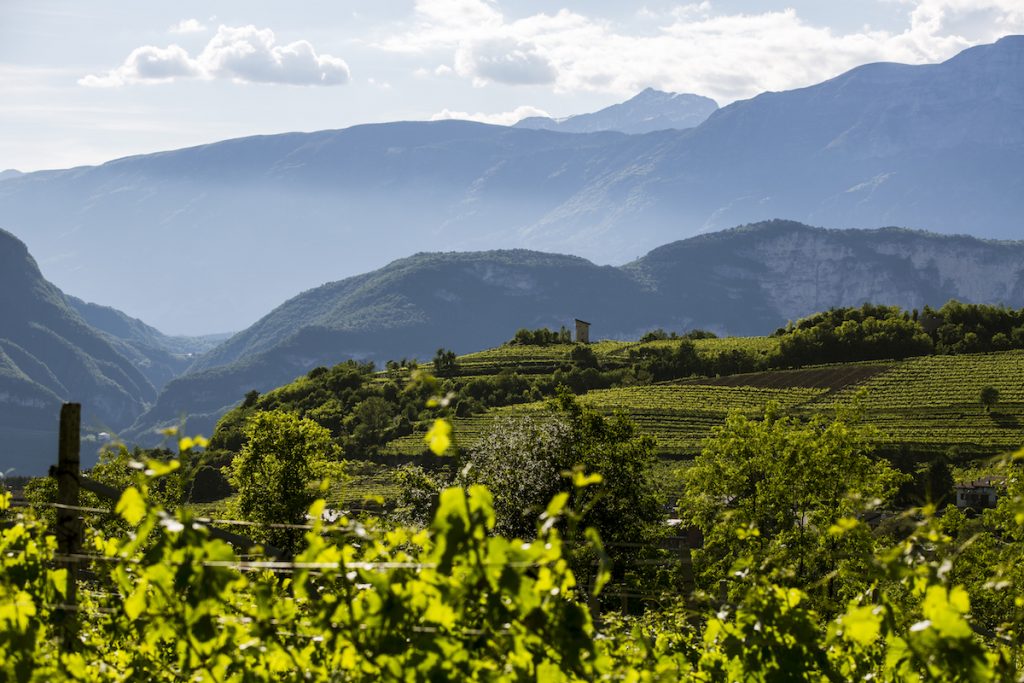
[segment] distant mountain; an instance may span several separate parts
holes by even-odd
[[[24,244],[8,232],[0,230],[0,473],[13,470],[13,474],[42,474],[55,458],[60,403],[70,401],[83,403],[83,465],[94,461],[102,432],[116,432],[128,426],[153,403],[165,384],[184,372],[203,354],[228,335],[213,335],[205,338],[171,337],[113,308],[88,303],[60,291],[45,279]]]
[[[615,131],[630,134],[638,134],[670,129],[685,129],[698,126],[719,108],[713,99],[694,94],[670,93],[648,88],[629,100],[592,113],[577,115],[556,119],[545,117],[529,117],[518,122],[515,127],[521,128],[550,130],[574,133],[589,133],[605,131]]]
[[[635,338],[654,328],[682,331],[698,327],[731,334],[766,334],[794,319],[835,306],[856,305],[869,301],[907,307],[939,306],[950,299],[1024,306],[1024,242],[998,242],[890,228],[870,231],[821,229],[786,221],[772,221],[674,242],[620,268],[598,266],[580,258],[519,250],[476,253],[433,253],[404,258],[376,271],[321,286],[296,296],[197,361],[189,373],[169,383],[155,404],[128,432],[133,438],[151,439],[155,428],[175,424],[183,414],[189,415],[188,431],[210,434],[218,417],[251,390],[266,391],[314,368],[352,358],[377,362],[415,356],[427,362],[440,346],[462,353],[500,345],[522,327],[570,325],[575,316],[591,322],[593,338]]]
[[[138,319],[133,318],[114,308],[86,302],[72,296],[65,295],[66,302],[94,329],[111,337],[115,347],[138,367],[158,391],[168,382],[186,371],[197,358],[231,336],[230,334],[217,334],[200,337],[168,336]]]
[[[127,426],[156,398],[157,392],[154,386],[124,353],[118,341],[89,326],[69,303],[61,291],[45,280],[23,243],[7,232],[0,230],[0,470],[14,469],[15,474],[43,472],[56,456],[56,435],[59,406],[62,401],[80,401],[83,405],[83,424],[87,434]],[[88,451],[83,453],[83,461],[89,462]]]
[[[610,132],[573,134],[449,121],[359,126],[340,131],[255,137],[118,160],[96,167],[25,174],[0,181],[0,221],[26,241],[58,285],[88,300],[103,301],[166,329],[188,332],[244,328],[295,292],[375,267],[416,251],[523,248],[576,254],[597,262],[624,263],[667,241],[777,216],[835,227],[900,225],[997,238],[1018,238],[1024,197],[1024,36],[1009,36],[992,45],[974,47],[939,65],[871,64],[812,87],[763,95],[723,107],[696,128],[631,135]]]
[[[15,169],[8,169],[6,170],[0,171],[0,180],[16,177],[22,175],[21,172]]]

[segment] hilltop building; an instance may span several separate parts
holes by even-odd
[[[575,319],[576,337],[576,343],[590,344],[589,335],[590,323],[579,319]]]

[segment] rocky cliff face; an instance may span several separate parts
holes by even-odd
[[[947,236],[896,228],[869,230],[827,230],[778,219],[671,243],[624,267],[636,279],[676,304],[663,307],[688,316],[695,324],[735,334],[765,334],[776,325],[832,307],[860,305],[865,302],[896,305],[909,309],[930,305],[936,307],[950,300],[1024,307],[1024,242],[989,241],[963,236]]]

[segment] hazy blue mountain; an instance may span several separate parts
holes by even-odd
[[[138,368],[158,391],[168,382],[184,373],[198,357],[232,335],[228,334],[207,335],[200,337],[168,336],[137,318],[133,318],[114,308],[86,302],[72,296],[65,295],[66,302],[94,329],[108,336],[115,348]]]
[[[22,173],[15,169],[8,169],[6,170],[0,171],[0,180],[11,178],[22,175]]]
[[[550,130],[574,133],[588,133],[606,131],[615,131],[630,134],[639,134],[668,129],[685,129],[698,126],[719,108],[715,100],[695,94],[673,93],[648,88],[629,100],[592,113],[576,115],[558,119],[543,117],[529,117],[518,122],[515,127],[521,128]]]
[[[0,222],[25,240],[58,285],[87,300],[102,301],[169,331],[191,333],[244,328],[297,291],[375,268],[415,251],[523,248],[576,254],[599,263],[624,263],[665,242],[738,224],[779,217],[838,227],[898,225],[997,238],[1018,238],[1024,202],[1024,36],[1014,36],[964,52],[938,65],[871,64],[809,88],[763,95],[719,109],[697,128],[630,135],[612,132],[573,134],[449,121],[358,126],[344,130],[245,138],[177,151],[126,158],[99,166],[21,175],[0,181]]]
[[[23,243],[7,232],[0,230],[0,470],[14,469],[17,474],[38,473],[46,469],[56,456],[57,426],[60,402],[75,401],[83,403],[83,424],[87,436],[129,425],[157,396],[156,389],[139,368],[124,354],[119,341],[89,326],[69,303],[60,290],[45,280]],[[83,460],[88,463],[90,454],[88,447],[83,451]]]
[[[351,358],[376,362],[415,356],[427,362],[440,346],[464,353],[502,344],[520,327],[569,326],[575,316],[592,322],[592,338],[636,338],[655,327],[679,331],[700,327],[731,334],[767,334],[788,321],[831,307],[871,302],[897,304],[909,308],[944,304],[948,299],[1024,306],[1024,243],[988,241],[892,228],[872,231],[826,230],[786,221],[772,221],[682,240],[659,248],[623,267],[598,266],[581,258],[518,250],[471,253],[429,253],[402,259],[376,271],[321,286],[294,297],[248,328],[198,360],[189,373],[169,383],[154,406],[128,432],[133,438],[151,438],[156,428],[176,424],[182,415],[189,415],[188,431],[210,434],[218,417],[251,390],[267,391],[319,365],[330,365]]]

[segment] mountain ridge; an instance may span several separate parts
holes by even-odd
[[[675,241],[621,267],[599,266],[579,257],[520,250],[424,253],[400,259],[380,269],[314,288],[295,296],[199,360],[189,373],[171,382],[152,407],[126,434],[141,439],[189,414],[194,429],[209,434],[218,417],[250,390],[266,391],[321,365],[332,365],[346,359],[382,362],[403,357],[430,358],[439,346],[463,353],[500,345],[521,328],[570,326],[573,317],[591,321],[593,338],[634,339],[652,329],[709,329],[722,334],[766,334],[788,322],[827,308],[871,302],[914,308],[940,305],[953,298],[971,302],[1024,306],[1024,243],[951,236],[897,228],[866,230],[821,229],[780,219]]]
[[[622,263],[673,239],[779,216],[836,227],[900,225],[989,237],[1012,237],[1024,199],[1024,38],[1017,36],[968,50],[938,65],[871,64],[807,88],[761,95],[723,107],[695,128],[630,135],[612,132],[573,134],[452,121],[375,124],[334,131],[255,137],[118,160],[99,167],[25,174],[0,182],[0,216],[53,271],[53,282],[87,300],[103,301],[162,328],[191,332],[222,328],[242,329],[294,293],[341,276],[383,266],[406,253],[458,247],[467,250],[514,248],[575,253],[599,263]],[[189,253],[187,268],[203,272],[205,278],[173,277],[170,297],[151,273],[180,271],[182,253]],[[111,267],[134,283],[128,288],[94,275],[97,267]],[[273,277],[233,277],[245,273],[274,273]]]
[[[595,112],[556,118],[536,116],[523,119],[515,124],[516,128],[540,129],[574,133],[585,133],[613,131],[629,134],[643,134],[662,130],[691,128],[699,125],[719,107],[713,99],[691,93],[673,93],[647,88],[627,101],[610,106]]]

